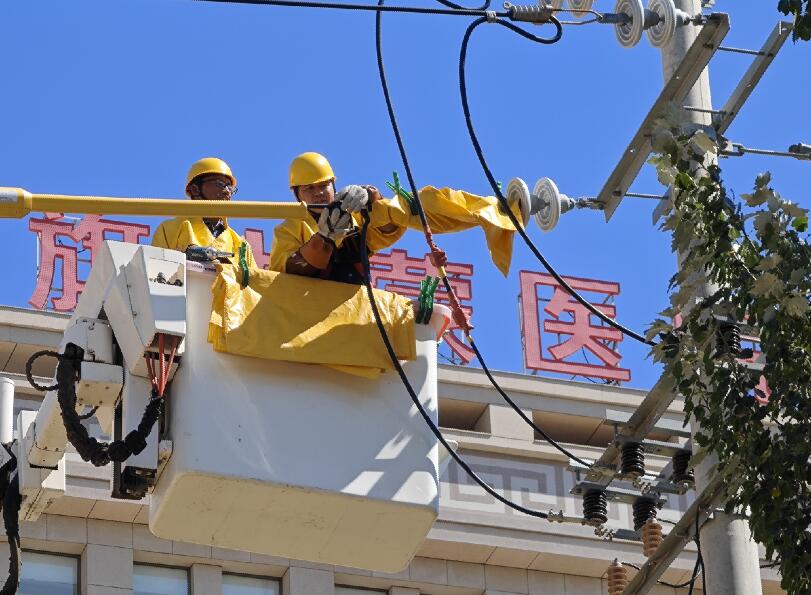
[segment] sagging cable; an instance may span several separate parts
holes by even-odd
[[[392,363],[417,410],[434,435],[447,451],[450,456],[477,484],[498,501],[515,510],[537,518],[548,519],[548,513],[527,508],[510,500],[488,485],[452,448],[426,410],[409,380],[395,352],[387,333],[378,308],[371,283],[371,270],[366,242],[366,238],[370,217],[368,211],[364,210],[360,241],[362,262],[364,269],[364,277],[363,281],[378,330]]]
[[[487,18],[479,18],[469,25],[464,35],[460,51],[459,66],[459,81],[461,98],[465,120],[472,143],[480,164],[493,191],[516,230],[535,257],[569,295],[586,308],[594,315],[605,323],[629,337],[647,345],[654,346],[654,342],[647,339],[642,335],[627,328],[602,312],[574,289],[555,269],[544,256],[528,235],[510,208],[489,167],[474,129],[468,103],[465,68],[468,44],[473,31],[480,25],[487,22]],[[498,19],[495,23],[511,30],[528,39],[537,43],[548,44],[556,41],[540,38],[517,27],[511,23]]]
[[[421,202],[394,110],[387,81],[382,51],[382,16],[380,12],[376,16],[376,49],[379,75],[390,121],[411,190],[412,202],[421,222],[425,238],[430,250],[432,259],[445,288],[456,325],[462,330],[467,340],[471,345],[477,359],[488,379],[507,404],[529,425],[552,446],[570,458],[587,467],[592,465],[570,452],[530,419],[499,385],[491,373],[471,334],[472,327],[449,281],[444,267],[447,262],[446,254],[435,244],[428,220]],[[550,43],[559,40],[562,34],[562,29],[558,23],[555,36],[550,39]],[[395,185],[399,189],[399,181],[395,176]],[[379,0],[381,6],[385,0]]]

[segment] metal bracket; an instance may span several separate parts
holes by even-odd
[[[713,124],[719,134],[723,134],[729,127],[769,67],[784,44],[793,28],[793,22],[782,21],[776,25],[750,66],[744,74],[719,114],[713,118]]]
[[[639,441],[645,438],[654,427],[661,416],[676,396],[675,388],[670,378],[663,376],[650,391],[625,424],[620,430],[617,437],[625,437]],[[609,484],[615,475],[616,469],[616,461],[620,453],[616,441],[608,446],[586,475],[587,480],[599,483],[604,486]]]
[[[666,457],[671,457],[677,452],[685,450],[683,446],[675,443],[650,440],[638,440],[625,436],[618,436],[614,444],[621,448],[625,443],[637,443],[642,444],[645,454],[656,455]]]
[[[680,421],[671,420],[659,418],[654,423],[650,430],[652,432],[687,438],[691,438],[691,429]],[[632,417],[631,413],[615,410],[606,410],[606,418],[603,420],[603,424],[615,426],[624,427],[628,425]]]

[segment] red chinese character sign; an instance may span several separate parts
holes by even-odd
[[[33,306],[40,309],[46,308],[50,297],[54,310],[62,312],[72,311],[76,306],[80,294],[85,282],[79,279],[79,262],[91,263],[96,252],[106,238],[139,244],[140,239],[150,236],[150,229],[148,225],[103,219],[101,215],[88,215],[78,222],[65,220],[60,213],[52,214],[46,213],[43,219],[32,218],[29,221],[29,230],[37,233],[39,245],[39,264],[35,288],[29,302]],[[54,288],[58,260],[61,264],[61,288]],[[78,254],[87,252],[87,258],[80,259]],[[60,292],[58,296],[51,296],[55,292]]]
[[[430,261],[428,254],[421,258],[408,257],[406,250],[394,249],[389,253],[377,253],[370,258],[372,286],[413,298],[419,298],[420,282],[428,275],[437,276],[437,269]],[[472,298],[472,285],[473,265],[449,262],[445,268],[450,283],[464,311],[470,316],[473,308],[468,304]],[[462,364],[467,364],[475,355],[473,351],[466,343],[458,327],[453,322],[445,336],[445,341],[452,352],[460,359]],[[440,282],[434,297],[438,303],[448,304],[447,293]]]
[[[524,345],[525,365],[528,369],[604,379],[615,382],[630,381],[630,370],[619,367],[621,357],[616,346],[624,339],[621,332],[606,325],[573,298],[551,275],[536,272],[520,271],[522,327]],[[616,307],[606,302],[620,293],[619,283],[569,277],[563,277],[572,287],[587,298],[603,313],[612,318],[616,317]],[[596,363],[589,359],[589,353],[602,363]]]

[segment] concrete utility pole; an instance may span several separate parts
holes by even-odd
[[[748,522],[743,518],[716,510],[700,532],[701,549],[705,565],[707,592],[712,595],[762,595],[758,549],[751,535]],[[668,81],[697,35],[697,27],[689,25],[677,28],[673,41],[662,50],[664,80]],[[685,99],[684,105],[703,110],[712,110],[708,70],[706,69]],[[709,456],[695,469],[697,494],[704,489],[716,460],[713,456]],[[701,10],[701,0],[675,0],[676,7],[692,15],[700,14]],[[689,111],[689,116],[694,123],[711,124],[710,112]],[[712,285],[706,284],[696,297],[702,298],[714,291]],[[694,434],[697,424],[693,419]],[[681,266],[682,255],[678,255]],[[698,448],[694,440],[694,449]]]

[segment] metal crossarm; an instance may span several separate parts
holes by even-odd
[[[617,166],[611,174],[596,200],[604,205],[606,222],[610,219],[646,161],[651,151],[650,134],[656,119],[660,117],[671,102],[682,102],[693,87],[730,29],[728,14],[718,13],[707,16],[707,21],[682,61],[665,86],[623,154]]]
[[[676,394],[672,381],[669,377],[663,376],[655,385],[619,432],[618,437],[640,440],[646,437],[656,425],[659,419],[674,399]],[[607,485],[611,482],[616,473],[616,462],[621,452],[616,441],[608,446],[586,475],[586,481]]]
[[[762,47],[757,56],[742,77],[740,81],[719,114],[714,120],[714,127],[722,134],[727,130],[737,115],[784,44],[793,28],[793,23],[783,21],[777,24]]]
[[[671,78],[665,86],[597,198],[596,202],[604,204],[606,221],[610,220],[620,202],[635,179],[651,151],[650,132],[654,122],[664,110],[667,104],[672,101],[681,103],[717,50],[725,50],[720,44],[729,29],[728,15],[716,14],[709,16],[706,24]],[[728,129],[788,38],[793,27],[793,23],[782,21],[776,25],[760,50],[747,52],[756,56],[721,110],[705,110],[689,106],[685,108],[713,114],[713,125],[721,135]]]

